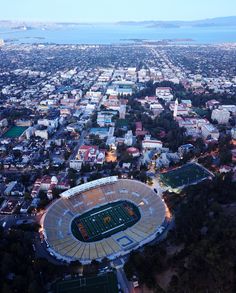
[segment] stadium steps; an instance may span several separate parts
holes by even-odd
[[[77,242],[75,246],[74,246],[72,250],[67,253],[68,256],[72,258],[74,257],[82,245],[82,243],[78,241]]]
[[[77,259],[81,259],[83,254],[83,252],[85,248],[85,247],[87,244],[82,243],[82,244],[79,248],[75,255],[73,256]]]
[[[106,256],[106,253],[103,247],[103,241],[98,242],[96,244],[97,254],[99,258],[102,258]]]

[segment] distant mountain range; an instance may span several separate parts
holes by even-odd
[[[202,27],[223,26],[236,26],[236,16],[231,16],[227,17],[221,17],[209,19],[200,20],[192,21],[157,21],[153,20],[149,21],[139,21],[141,22],[130,21],[118,22],[118,24],[123,25],[133,25],[149,27],[170,28],[176,28],[185,26],[196,27]]]
[[[227,17],[220,17],[208,19],[192,21],[160,21],[156,20],[144,21],[123,21],[114,23],[112,24],[120,25],[141,26],[153,28],[176,28],[185,26],[192,27],[198,27],[229,26],[236,26],[236,16],[231,16]],[[44,29],[51,28],[74,27],[81,25],[98,25],[102,23],[92,23],[66,22],[38,22],[18,21],[4,20],[0,20],[0,27],[5,28],[21,30],[35,29],[38,28]]]

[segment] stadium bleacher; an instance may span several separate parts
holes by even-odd
[[[45,216],[43,225],[44,229],[44,235],[50,247],[54,252],[57,257],[69,261],[78,259],[82,262],[89,262],[93,259],[101,259],[105,257],[113,259],[119,255],[125,254],[129,252],[126,246],[138,247],[141,243],[148,242],[156,237],[157,230],[161,226],[165,219],[166,207],[160,196],[142,182],[126,179],[119,179],[110,177],[107,179],[99,180],[83,187],[83,185],[64,192],[61,197],[50,206]],[[125,230],[121,233],[114,234],[99,241],[87,243],[77,239],[72,232],[71,226],[73,219],[95,208],[105,205],[110,202],[115,202],[121,200],[129,201],[137,206],[140,212],[141,216],[140,220],[130,227]]]

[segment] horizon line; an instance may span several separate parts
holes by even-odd
[[[110,24],[121,23],[130,22],[134,23],[149,22],[192,22],[197,21],[212,20],[222,18],[229,18],[236,17],[236,15],[230,15],[226,16],[220,16],[205,18],[201,18],[189,20],[178,19],[170,20],[157,20],[159,19],[153,20],[155,19],[147,20],[124,20],[104,21],[67,21],[69,20],[64,21],[56,20],[52,21],[48,20],[34,20],[6,19],[0,19],[0,22],[23,22],[28,23],[26,22],[37,23],[45,23],[56,24],[60,23],[67,24]]]

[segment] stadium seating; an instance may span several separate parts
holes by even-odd
[[[69,261],[78,259],[83,262],[89,262],[93,259],[101,259],[105,257],[114,258],[119,255],[129,252],[126,246],[138,247],[142,243],[147,242],[155,238],[158,229],[165,219],[165,205],[161,198],[151,189],[143,183],[134,180],[122,179],[116,180],[113,178],[105,185],[106,180],[100,181],[101,185],[96,186],[96,181],[91,185],[91,189],[81,187],[66,191],[66,196],[62,197],[53,203],[49,208],[45,216],[43,225],[44,227],[44,234],[50,247],[54,252],[57,257]],[[138,206],[141,214],[141,219],[135,224],[122,232],[113,235],[100,241],[92,242],[88,243],[79,241],[73,234],[71,230],[71,225],[72,221],[76,216],[80,215],[93,208],[107,204],[109,202],[119,201],[120,200],[126,200],[131,202]]]

